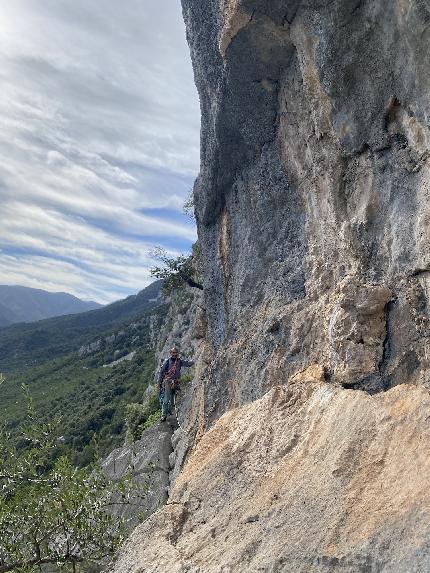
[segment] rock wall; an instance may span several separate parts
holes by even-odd
[[[135,530],[120,555],[115,573],[330,573],[426,573],[430,563],[430,461],[428,455],[430,396],[422,387],[401,385],[372,397],[361,391],[345,390],[304,377],[301,381],[272,389],[262,399],[226,413],[201,440],[175,485],[167,505]]]
[[[176,398],[176,410],[177,420],[173,420],[174,432],[172,439],[172,451],[170,457],[170,483],[171,485],[179,474],[197,436],[202,434],[202,415],[204,395],[203,390],[204,386],[203,379],[204,364],[202,357],[204,352],[206,331],[206,315],[203,298],[200,290],[186,287],[172,294],[168,313],[164,322],[156,334],[156,352],[158,365],[156,377],[165,359],[169,357],[169,351],[174,346],[178,347],[182,357],[196,361],[196,366],[190,369],[183,368],[181,388]]]
[[[102,463],[102,469],[108,478],[114,481],[119,480],[131,472],[133,481],[136,487],[136,492],[142,494],[132,499],[127,503],[122,503],[120,496],[113,500],[112,512],[124,519],[127,528],[131,529],[139,523],[142,517],[146,518],[165,503],[168,495],[170,466],[169,459],[172,449],[172,432],[170,426],[165,425],[154,425],[146,430],[139,441],[113,450]]]
[[[324,368],[327,380],[376,393],[404,382],[426,384],[429,377],[428,313],[429,279],[429,146],[430,78],[426,63],[430,47],[430,6],[425,1],[295,0],[213,0],[203,3],[196,0],[182,0],[202,112],[201,171],[194,190],[204,270],[211,366],[211,392],[207,397],[206,421],[212,421],[228,408],[249,402],[313,362]]]
[[[202,109],[201,169],[194,191],[204,282],[204,338],[199,345],[197,369],[181,417],[188,439],[186,453],[176,464],[168,504],[135,531],[119,558],[114,573],[148,572],[209,573],[264,572],[421,573],[430,570],[430,501],[428,495],[430,475],[426,445],[430,412],[429,389],[430,204],[429,200],[430,76],[425,65],[430,46],[430,6],[423,0],[187,0],[181,0]]]

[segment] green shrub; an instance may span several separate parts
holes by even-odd
[[[107,512],[106,508],[111,504],[112,496],[120,493],[125,504],[134,494],[131,483],[125,479],[117,483],[110,482],[99,469],[77,469],[67,456],[61,456],[52,464],[52,451],[58,447],[56,443],[60,418],[48,424],[36,424],[31,395],[27,392],[28,412],[21,430],[26,447],[22,452],[18,451],[9,435],[0,429],[0,572],[28,573],[40,571],[43,564],[56,565],[65,571],[74,572],[81,571],[80,562],[89,561],[93,569],[107,558],[112,556],[125,537],[124,520]],[[88,454],[89,461],[93,455]]]
[[[136,403],[128,404],[126,407],[125,423],[126,429],[126,438],[129,443],[140,439],[143,431],[147,427],[146,423],[151,420],[150,426],[157,419],[154,415],[158,413],[159,407],[158,392],[154,389],[142,404]]]
[[[161,410],[157,410],[157,411],[150,415],[149,417],[144,424],[142,428],[142,432],[144,431],[156,423],[161,417]]]
[[[193,379],[194,375],[192,372],[189,372],[181,376],[181,386],[184,387],[188,385]]]
[[[175,258],[169,257],[166,250],[161,247],[157,247],[153,253],[153,257],[160,262],[161,266],[157,266],[150,269],[151,276],[164,280],[162,290],[166,295],[172,294],[172,292],[181,290],[186,285],[193,288],[203,290],[203,286],[198,281],[200,280],[196,271],[195,264],[192,254],[188,255],[181,255]]]

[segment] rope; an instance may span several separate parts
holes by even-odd
[[[184,433],[186,433],[179,421],[178,415],[178,411],[176,403],[176,392],[174,392],[173,396],[173,400],[175,413],[175,417],[179,427]]]
[[[176,403],[176,392],[174,395],[173,403],[174,401],[175,416],[179,427],[182,431],[188,440],[190,439],[190,432],[184,429],[184,427],[180,424],[178,416],[178,411]]]

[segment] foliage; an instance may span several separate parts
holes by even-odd
[[[194,376],[193,372],[191,371],[190,373],[190,371],[185,374],[181,375],[181,387],[185,387],[186,386],[193,380]]]
[[[31,325],[21,325],[0,330],[0,368],[8,370],[7,379],[0,375],[1,394],[0,430],[0,573],[13,570],[17,573],[39,570],[39,565],[52,563],[69,570],[78,570],[82,559],[97,559],[112,553],[124,534],[118,518],[114,523],[106,512],[107,505],[129,500],[131,486],[118,484],[113,496],[113,487],[99,471],[82,469],[124,442],[126,404],[139,401],[153,378],[155,362],[151,331],[162,322],[167,312],[167,304],[150,301],[159,296],[159,284],[141,297],[141,293],[113,306],[81,315],[52,319]],[[157,392],[153,392],[144,403],[144,412],[134,430],[141,432],[159,417]],[[103,366],[131,352],[135,352],[134,359],[108,368]],[[31,390],[32,399],[23,400],[20,389],[23,384]],[[82,345],[91,343],[91,348],[80,355],[76,350]],[[25,404],[30,401],[30,410]]]
[[[142,427],[142,432],[143,432],[152,426],[161,419],[161,410],[159,409],[152,414],[151,414],[145,422]]]
[[[134,315],[131,323],[122,323],[113,330],[95,330],[90,343],[99,342],[94,348],[80,356],[77,351],[37,364],[32,363],[24,370],[10,372],[1,387],[0,425],[5,425],[20,450],[24,445],[18,431],[25,414],[25,404],[22,399],[20,389],[22,384],[29,385],[41,423],[48,420],[52,415],[62,416],[62,425],[58,429],[57,444],[51,453],[53,460],[66,454],[76,466],[86,466],[94,461],[96,454],[93,438],[97,436],[100,454],[104,455],[124,442],[125,432],[125,407],[127,403],[140,401],[145,390],[152,381],[156,365],[151,333],[164,319],[167,313],[167,304],[162,304],[151,310],[143,310],[140,315]],[[113,367],[103,367],[119,357],[135,352],[133,360],[123,362]],[[77,347],[82,338],[82,331],[80,327],[75,334],[70,333],[69,347]],[[146,297],[160,292],[159,284],[156,290],[146,289]],[[44,352],[46,357],[53,349],[48,345]],[[49,336],[55,339],[55,329]],[[105,308],[93,312],[102,313]],[[19,346],[25,341],[20,340]]]
[[[159,409],[159,403],[158,392],[154,389],[142,404],[136,403],[126,405],[126,415],[125,419],[126,429],[126,437],[129,443],[141,439],[142,432],[156,422],[160,416]]]
[[[152,276],[163,280],[163,293],[168,294],[174,291],[181,288],[186,284],[193,288],[203,289],[202,285],[198,282],[194,265],[193,255],[180,255],[175,258],[169,257],[165,249],[158,246],[153,255],[162,265],[154,267],[150,271]]]
[[[140,399],[147,387],[152,382],[155,365],[154,352],[149,348],[139,350],[133,361],[121,363],[113,368],[104,368],[100,366],[84,366],[92,361],[103,361],[103,351],[85,359],[79,359],[76,354],[57,359],[22,373],[11,374],[1,387],[2,395],[2,407],[0,411],[0,424],[5,424],[19,450],[25,446],[19,434],[19,428],[26,414],[26,405],[22,398],[20,388],[22,384],[28,385],[31,391],[40,421],[45,422],[53,416],[61,416],[62,420],[61,426],[57,428],[57,442],[51,453],[53,460],[65,454],[77,465],[85,466],[93,462],[97,453],[94,446],[93,437],[97,435],[100,454],[104,455],[124,442],[125,428],[124,421],[126,404]]]
[[[66,456],[61,456],[52,463],[52,451],[56,446],[56,430],[59,420],[44,424],[37,423],[31,398],[27,395],[28,410],[22,436],[26,446],[20,453],[8,434],[3,431],[0,437],[0,573],[11,571],[26,573],[38,569],[39,565],[53,563],[69,571],[78,571],[78,564],[84,561],[96,562],[112,555],[124,538],[123,521],[107,512],[117,486],[108,481],[100,470],[90,471],[74,467]],[[122,482],[123,498],[128,497],[127,489]]]
[[[183,208],[183,213],[190,218],[194,220],[195,220],[195,209],[193,191],[192,189],[184,203]]]

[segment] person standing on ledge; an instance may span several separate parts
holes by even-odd
[[[178,349],[175,347],[170,350],[170,358],[165,361],[160,371],[158,378],[160,400],[162,411],[161,422],[166,421],[167,415],[171,413],[171,409],[175,394],[179,389],[181,369],[183,367],[190,367],[194,365],[194,361],[190,361],[184,360],[179,357]]]

